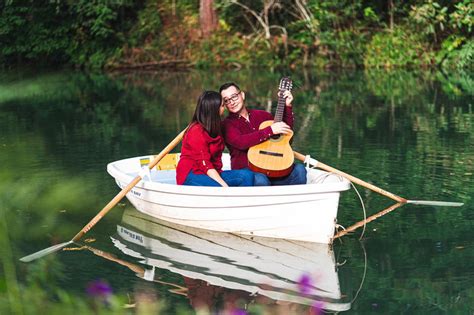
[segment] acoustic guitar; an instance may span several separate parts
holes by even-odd
[[[267,140],[250,148],[249,149],[247,154],[249,163],[249,167],[252,171],[263,173],[271,178],[275,178],[287,176],[292,170],[294,159],[293,151],[290,145],[290,141],[293,135],[293,131],[291,134],[284,135],[282,134],[274,135]],[[283,96],[283,91],[291,91],[292,85],[292,80],[288,77],[283,77],[280,81],[279,88],[277,109],[273,120],[265,121],[260,124],[259,129],[263,129],[273,124],[273,123],[282,121],[285,107],[285,99]]]

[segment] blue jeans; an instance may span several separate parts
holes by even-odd
[[[254,172],[255,177],[254,184],[255,186],[286,185],[293,185],[306,184],[307,180],[306,176],[307,172],[305,166],[302,164],[294,164],[292,172],[288,176],[280,178],[274,179],[269,178],[265,174]],[[249,170],[246,167],[245,170]]]
[[[240,186],[254,186],[254,173],[248,170],[243,169],[241,170],[229,170],[223,171],[220,175],[225,182],[231,187]],[[208,176],[203,174],[195,174],[191,171],[188,175],[183,185],[198,186],[213,186],[220,187],[221,185],[217,182]]]

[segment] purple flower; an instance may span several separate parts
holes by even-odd
[[[312,285],[312,280],[310,275],[305,273],[299,278],[298,283],[298,288],[301,294],[307,294],[310,292]]]
[[[87,294],[92,297],[99,298],[106,300],[112,295],[112,289],[110,285],[106,282],[103,280],[96,280],[89,283],[86,290]]]
[[[316,301],[312,304],[311,309],[311,313],[309,314],[316,315],[321,315],[322,313],[323,308],[324,304],[322,301]]]
[[[244,310],[236,308],[237,309],[233,309],[231,313],[233,315],[248,315],[248,313]]]

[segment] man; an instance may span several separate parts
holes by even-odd
[[[247,109],[245,102],[245,94],[236,83],[230,82],[222,85],[219,90],[224,103],[230,114],[225,118],[223,123],[224,129],[224,138],[231,155],[231,169],[238,169],[248,168],[247,150],[251,147],[269,139],[272,135],[279,134],[286,134],[290,133],[293,126],[294,117],[292,109],[292,105],[293,97],[290,91],[285,91],[283,95],[285,99],[285,107],[283,121],[275,123],[261,130],[258,129],[261,123],[268,120],[273,120],[273,116],[266,111],[260,110]],[[306,184],[306,170],[303,164],[294,164],[291,172],[288,176],[281,178],[269,178],[264,174],[260,173],[256,173],[255,178],[255,186],[280,185],[289,185]]]

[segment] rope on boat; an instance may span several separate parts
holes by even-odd
[[[307,168],[311,168],[311,162],[313,162],[312,164],[314,167],[315,168],[317,167],[318,161],[314,159],[312,159],[310,155],[306,155],[304,161],[305,164]],[[314,160],[312,161],[310,160]]]
[[[361,196],[356,187],[351,181],[351,186],[353,187],[357,194],[361,203],[363,211],[363,214],[364,220],[360,221],[363,222],[363,229],[361,234],[359,238],[361,241],[365,233],[367,220],[366,210],[365,205]],[[338,238],[343,235],[344,235],[351,231],[345,228],[345,227],[339,224],[336,224],[336,229],[341,228],[342,230],[342,232],[339,231],[333,239]]]
[[[336,224],[336,230],[342,229],[341,230],[345,231],[346,229],[343,225],[339,224]]]
[[[361,234],[359,238],[359,240],[362,240],[363,237],[365,232],[366,226],[366,218],[367,218],[365,205],[362,198],[355,185],[351,182],[351,186],[353,187],[357,194],[361,203],[363,211],[363,216],[364,218],[363,223],[364,221],[362,233]]]
[[[350,181],[351,186],[353,187],[357,194],[361,203],[362,208],[363,212],[363,219],[364,224],[363,225],[363,229],[359,239],[360,240],[362,239],[365,233],[366,227],[366,223],[367,217],[365,205],[361,196],[358,190],[354,184]],[[335,173],[329,172],[327,172],[320,175],[315,178],[314,183],[323,183],[328,177],[332,175],[337,176],[342,182],[343,178],[341,175]],[[306,155],[305,158],[304,163],[308,169],[309,168],[316,169],[317,167],[318,161],[314,159],[312,159],[310,155]],[[343,228],[343,230],[347,230],[341,225],[336,225]]]

